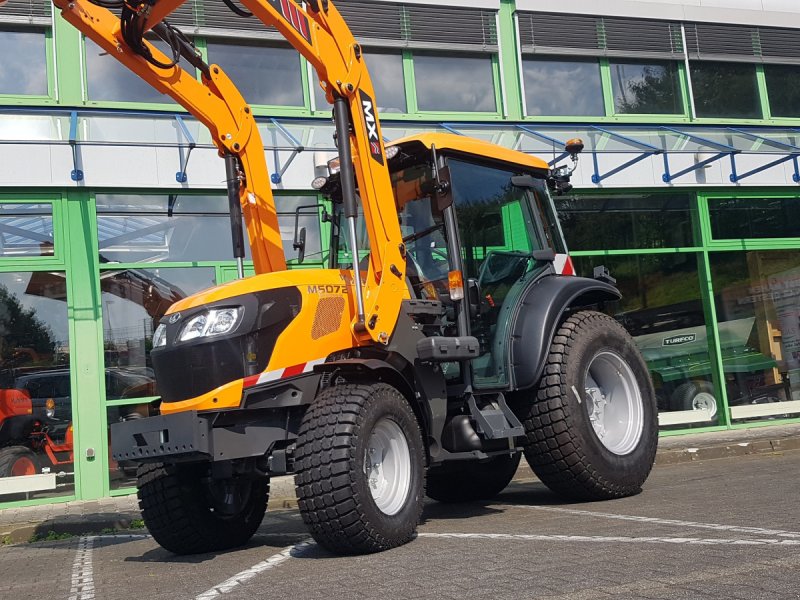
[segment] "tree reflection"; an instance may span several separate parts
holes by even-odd
[[[25,364],[37,364],[43,361],[49,364],[56,350],[57,345],[50,327],[37,317],[33,308],[25,308],[17,297],[4,286],[0,285],[0,362],[6,366],[19,366]]]
[[[675,66],[671,64],[611,64],[615,91],[616,112],[621,113],[648,114],[674,114],[683,112],[679,99],[679,92]]]

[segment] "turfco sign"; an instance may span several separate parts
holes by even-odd
[[[662,346],[671,346],[684,344],[696,341],[696,334],[688,334],[673,336],[668,338],[664,338],[662,342]]]

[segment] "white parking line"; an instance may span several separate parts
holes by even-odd
[[[663,525],[724,531],[739,533],[774,536],[800,539],[800,532],[796,532],[776,529],[730,525],[648,517],[589,511],[554,507],[523,505],[511,505],[516,508],[544,511],[581,516],[588,516],[616,520],[640,522]]]
[[[419,537],[430,538],[504,540],[569,542],[592,543],[625,543],[707,545],[734,545],[757,546],[800,546],[800,540],[791,540],[770,538],[750,539],[726,539],[679,537],[657,537],[651,536],[641,537],[619,536],[548,535],[528,534],[461,533],[418,533]]]
[[[195,600],[208,600],[217,598],[232,591],[237,587],[261,573],[274,568],[290,559],[295,551],[302,549],[313,544],[311,541],[304,541],[287,547],[280,552],[261,562],[235,575],[197,596]]]
[[[70,593],[69,600],[93,600],[95,596],[95,592],[93,580],[92,550],[96,536],[84,536],[79,538],[77,551],[72,570],[72,582]]]

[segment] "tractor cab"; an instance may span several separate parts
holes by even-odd
[[[452,337],[472,336],[479,341],[478,356],[472,360],[472,386],[477,389],[506,388],[511,381],[507,359],[511,318],[522,294],[538,277],[573,274],[550,192],[568,182],[568,173],[552,171],[543,160],[477,140],[449,134],[424,134],[400,140],[388,148],[390,174],[406,253],[406,280],[411,299],[439,301],[445,306],[442,335]],[[363,246],[353,253],[335,225],[331,256],[334,268],[351,268],[354,253],[364,270],[369,249]],[[334,201],[334,224],[338,223],[342,204],[336,174],[324,181],[320,190]],[[459,363],[443,364],[448,380],[462,378]]]

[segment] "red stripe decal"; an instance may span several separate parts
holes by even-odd
[[[293,4],[290,3],[291,18],[292,24],[295,29],[299,31],[300,28],[299,23],[299,16],[297,7]]]
[[[258,381],[260,374],[259,375],[255,375],[244,378],[243,387],[246,388],[254,386]]]
[[[283,378],[291,377],[297,375],[302,374],[307,363],[303,363],[285,368],[282,377]]]
[[[300,31],[303,36],[306,40],[310,41],[310,37],[308,29],[308,24],[307,20],[303,16],[299,16],[300,26]]]
[[[290,21],[291,19],[291,15],[290,6],[288,0],[281,0],[282,13],[283,13],[284,18]]]

